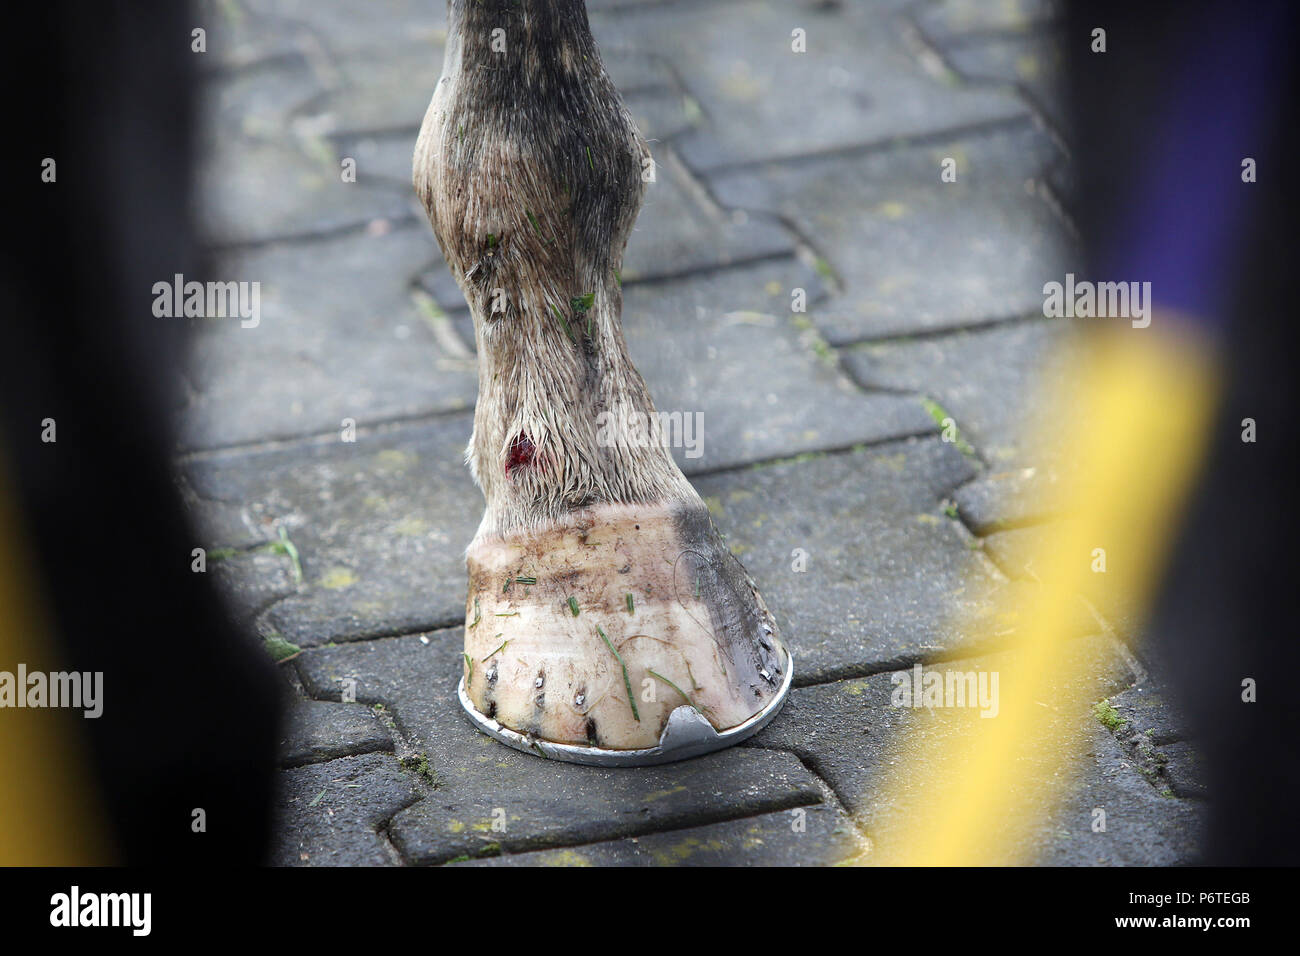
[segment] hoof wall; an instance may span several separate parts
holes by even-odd
[[[555,743],[513,731],[478,711],[467,695],[463,677],[458,687],[459,701],[470,721],[482,732],[515,749],[557,761],[600,767],[630,767],[658,765],[699,756],[729,747],[751,737],[776,717],[785,701],[792,681],[793,668],[787,657],[788,664],[782,686],[764,709],[739,726],[719,732],[692,706],[683,704],[672,711],[657,746],[631,751]]]
[[[511,746],[552,757],[606,765],[655,763],[718,749],[751,734],[777,711],[790,683],[790,658],[756,586],[721,540],[701,502],[604,506],[573,513],[563,521],[505,536],[478,538],[468,551],[469,587],[461,700],[477,725]],[[606,762],[604,754],[628,756]]]

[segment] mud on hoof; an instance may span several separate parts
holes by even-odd
[[[603,505],[579,511],[544,527],[479,538],[470,548],[463,698],[481,727],[489,720],[521,737],[524,745],[543,755],[578,760],[582,755],[557,752],[548,743],[604,751],[655,751],[675,710],[685,707],[659,756],[669,760],[725,746],[741,738],[726,731],[759,729],[755,718],[773,716],[789,683],[791,663],[772,618],[751,579],[722,542],[701,502],[679,502],[642,505]],[[693,714],[698,713],[719,736],[713,740]]]

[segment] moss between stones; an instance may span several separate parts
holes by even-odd
[[[1108,698],[1104,698],[1094,704],[1094,714],[1101,723],[1109,730],[1114,731],[1125,724],[1127,720],[1123,719],[1111,704]]]
[[[426,754],[421,752],[409,754],[398,759],[399,765],[413,772],[431,786],[437,786],[436,776],[430,765]]]

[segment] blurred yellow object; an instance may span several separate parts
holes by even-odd
[[[81,712],[56,709],[4,707],[0,709],[0,865],[13,866],[99,865],[111,862],[95,793],[97,784],[75,722],[82,719]],[[40,604],[40,584],[29,571],[30,562],[10,495],[3,462],[0,458],[0,670],[15,673],[20,662],[31,672],[59,671]],[[71,555],[68,560],[92,560],[89,556]]]
[[[956,717],[952,732],[934,735],[884,783],[882,806],[890,811],[873,837],[874,851],[863,863],[898,865],[971,865],[1032,862],[1033,833],[1069,775],[1071,736],[1060,731],[1061,715],[1084,720],[1090,700],[1068,665],[1072,612],[1094,576],[1095,549],[1104,548],[1108,583],[1119,586],[1125,606],[1142,611],[1150,607],[1186,499],[1202,459],[1219,388],[1209,351],[1198,343],[1157,330],[1163,323],[1149,330],[1108,330],[1088,335],[1079,347],[1069,395],[1044,396],[1058,412],[1048,417],[1054,428],[1035,448],[1064,448],[1071,463],[1060,483],[1059,510],[1072,516],[1053,530],[1050,545],[1033,563],[1038,585],[1027,592],[1007,588],[997,618],[1016,622],[1012,644],[1000,668],[1000,711],[996,719],[981,719],[971,711]]]

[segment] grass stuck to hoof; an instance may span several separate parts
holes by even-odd
[[[301,648],[277,635],[264,637],[264,648],[275,663],[283,663],[296,657],[301,653]]]

